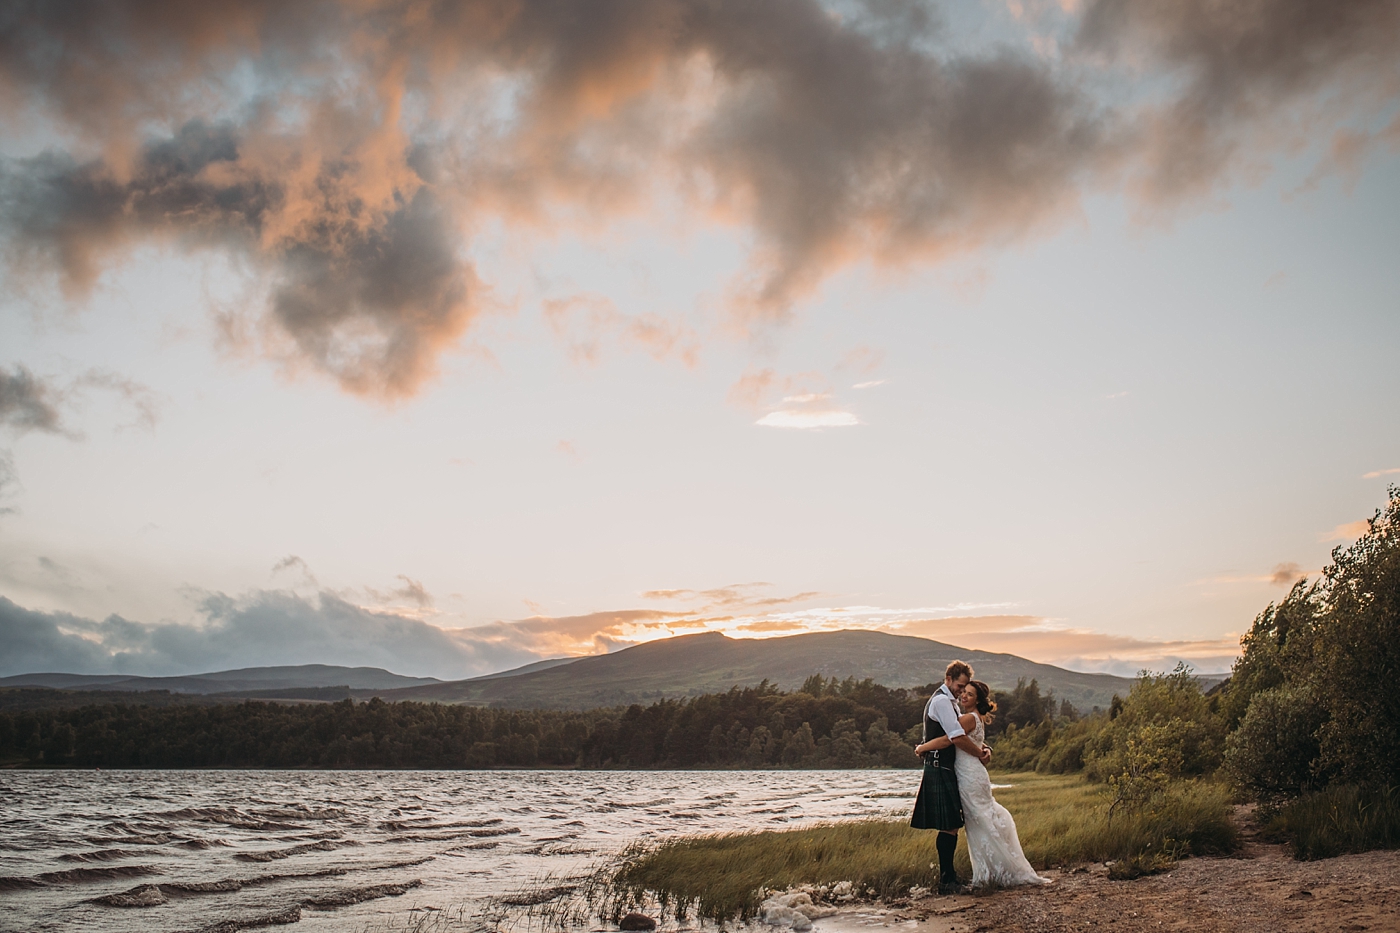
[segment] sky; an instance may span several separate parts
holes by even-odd
[[[170,4],[113,0],[72,9],[21,1],[0,20],[0,671],[171,674],[270,664],[343,663],[453,679],[704,630],[755,638],[852,627],[911,634],[1087,671],[1228,670],[1253,617],[1361,534],[1399,472],[1400,5],[1378,2],[876,2],[657,0]]]

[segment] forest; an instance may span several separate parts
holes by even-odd
[[[514,710],[411,702],[355,701],[310,704],[179,702],[165,694],[141,703],[113,701],[46,709],[37,691],[17,691],[0,716],[0,762],[21,766],[100,768],[481,768],[504,767],[667,768],[824,768],[913,767],[924,702],[936,685],[896,690],[867,681],[835,680],[813,674],[798,691],[784,692],[767,685],[642,706],[584,711]],[[1034,679],[998,696],[1004,710],[993,726],[1041,724],[1054,716],[1076,717],[1073,707],[1042,694]],[[74,693],[61,694],[64,705],[76,702]]]

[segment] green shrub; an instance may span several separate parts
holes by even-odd
[[[1107,781],[1110,777],[1123,775],[1130,766],[1129,742],[1133,743],[1140,753],[1150,752],[1172,767],[1171,777],[1209,775],[1219,766],[1223,748],[1223,729],[1209,699],[1203,695],[1188,666],[1180,663],[1172,673],[1155,675],[1144,672],[1109,723],[1087,739],[1082,753],[1086,775],[1097,781]]]
[[[1288,796],[1297,796],[1314,787],[1316,765],[1321,749],[1316,733],[1327,715],[1317,702],[1300,687],[1283,686],[1261,691],[1254,695],[1238,728],[1227,737],[1224,763],[1226,771],[1248,795],[1266,801]]]
[[[1083,770],[1085,750],[1088,742],[1109,722],[1107,715],[1097,715],[1074,722],[1067,723],[1055,730],[1036,761],[1035,770],[1040,773],[1065,774]]]

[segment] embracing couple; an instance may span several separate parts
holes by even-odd
[[[937,830],[937,850],[940,869],[939,893],[963,892],[954,865],[958,829],[965,826],[973,872],[972,886],[1008,886],[1048,883],[1048,879],[1038,876],[1024,855],[1011,814],[993,798],[986,766],[992,751],[985,744],[985,726],[995,708],[987,684],[972,679],[972,667],[961,661],[953,661],[946,669],[944,684],[933,694],[924,711],[923,742],[914,749],[924,760],[923,775],[911,822],[913,828]]]

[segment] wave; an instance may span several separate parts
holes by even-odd
[[[242,861],[263,862],[285,859],[296,855],[314,851],[332,851],[341,848],[342,844],[327,840],[316,841],[283,849],[269,850],[258,852],[237,853],[234,857]]]
[[[135,857],[139,854],[117,848],[79,853],[68,853],[58,856],[60,861],[77,862],[109,861]]]
[[[132,866],[120,866],[77,868],[45,873],[35,876],[38,881],[44,884],[69,883],[81,883],[122,878],[128,878],[161,873],[161,869],[155,866],[136,865]]]
[[[406,829],[413,830],[438,829],[476,828],[495,826],[505,821],[500,817],[477,820],[463,821],[457,821],[446,823],[435,823],[432,817],[421,817],[404,820],[385,821],[379,822],[379,827],[387,831],[394,832]]]
[[[144,907],[157,906],[167,903],[167,899],[159,886],[149,884],[139,886],[124,892],[105,895],[91,899],[93,903],[116,907]]]
[[[448,841],[465,838],[495,837],[522,833],[519,827],[506,827],[504,828],[490,828],[454,831],[439,833],[405,833],[389,837],[387,841],[395,843],[412,842],[427,842]]]
[[[225,919],[197,929],[194,933],[236,933],[240,931],[278,925],[285,925],[299,922],[301,918],[301,906],[294,906],[276,913],[249,918]]]
[[[369,900],[392,896],[399,896],[414,888],[422,885],[420,878],[405,882],[384,884],[348,889],[320,897],[312,898],[303,901],[302,906],[314,909],[325,910],[354,904]]]
[[[9,876],[0,876],[0,892],[7,891],[13,891],[44,887],[45,883],[33,878]]]

